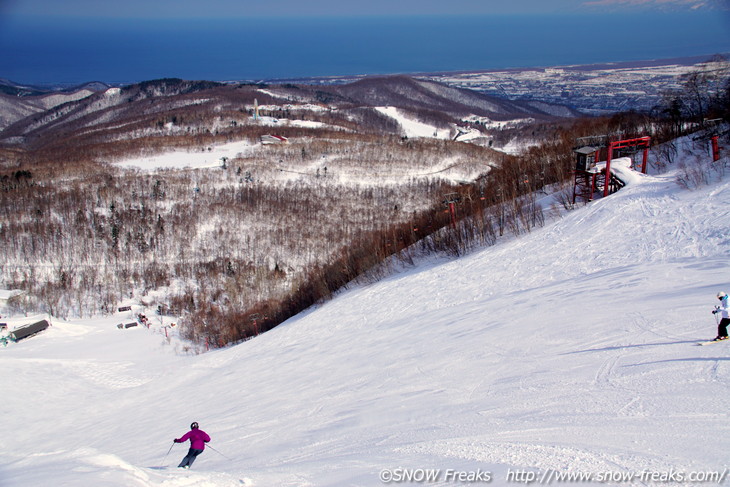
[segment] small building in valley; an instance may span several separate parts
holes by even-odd
[[[265,145],[280,144],[288,144],[289,142],[287,138],[283,136],[279,135],[272,135],[269,134],[261,136],[261,143]]]

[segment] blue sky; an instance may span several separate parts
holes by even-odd
[[[121,2],[113,2],[109,0],[0,0],[0,17],[6,18],[32,16],[134,18],[176,18],[278,16],[303,16],[396,15],[493,14],[577,13],[594,11],[605,11],[616,12],[632,10],[700,10],[729,8],[730,0],[468,0],[450,2],[443,0],[369,0],[365,1],[329,0],[128,0]]]

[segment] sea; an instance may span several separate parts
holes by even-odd
[[[94,81],[121,84],[166,77],[223,81],[262,81],[300,78],[469,71],[649,60],[730,53],[730,19],[727,13],[702,11],[679,13],[515,15],[385,16],[357,17],[273,17],[170,20],[26,18],[22,20],[0,19],[0,77],[25,84],[72,84]]]

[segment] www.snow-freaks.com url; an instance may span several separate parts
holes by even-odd
[[[566,483],[609,483],[616,484],[642,482],[661,484],[685,483],[700,484],[722,484],[727,478],[730,471],[726,468],[721,471],[679,471],[672,469],[665,471],[644,470],[637,472],[604,471],[600,472],[568,472],[549,469],[536,471],[530,470],[508,469],[506,481],[510,483],[548,485]]]
[[[500,478],[492,472],[479,470],[469,472],[456,470],[395,468],[380,470],[380,481],[384,484],[428,484],[432,483],[463,484],[492,484],[496,481],[509,483],[529,485],[592,484],[632,485],[636,483],[665,484],[691,484],[695,485],[706,484],[723,484],[730,474],[728,467],[721,471],[680,471],[672,469],[666,471],[644,470],[636,472],[616,471],[586,472],[569,472],[552,469],[537,470],[519,469],[507,469],[506,478]]]

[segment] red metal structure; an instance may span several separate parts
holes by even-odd
[[[713,161],[713,162],[717,162],[718,161],[720,157],[719,150],[719,143],[718,145],[719,136],[714,134],[711,138],[712,153]]]
[[[606,170],[607,179],[610,175],[610,166],[614,149],[618,149],[632,147],[639,149],[643,148],[643,159],[641,172],[645,174],[647,169],[648,150],[650,146],[651,139],[648,135],[640,138],[628,139],[611,142],[609,141],[607,158],[605,172]],[[609,184],[604,184],[604,197],[609,195]]]
[[[450,215],[451,223],[452,228],[456,228],[456,203],[461,202],[461,196],[457,193],[450,193],[445,195],[443,203],[448,206],[448,211]]]
[[[620,180],[611,174],[611,163],[614,154],[614,150],[630,148],[635,148],[637,151],[643,149],[641,172],[646,173],[647,167],[648,151],[651,141],[650,136],[612,141],[607,141],[608,136],[584,137],[578,140],[590,144],[579,148],[574,151],[577,156],[576,168],[574,172],[573,204],[579,196],[587,201],[591,201],[596,190],[602,186],[604,198],[624,185]],[[599,169],[596,164],[604,147],[607,155],[605,169]]]

